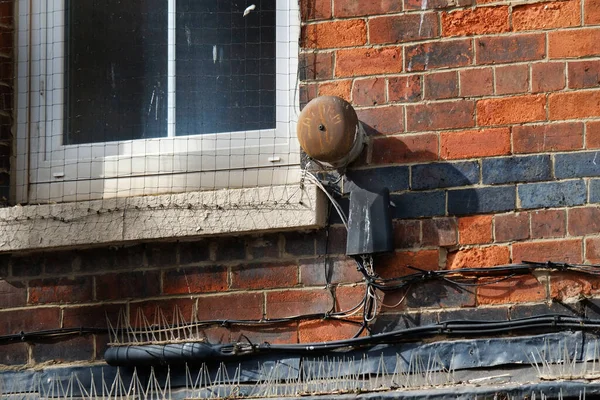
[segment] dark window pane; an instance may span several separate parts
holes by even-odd
[[[161,137],[167,136],[167,0],[67,0],[67,14],[66,35],[67,39],[66,78],[66,90],[67,100],[64,144],[76,144]]]
[[[177,0],[176,35],[176,135],[228,132],[275,128],[275,0],[238,1],[208,0]],[[243,18],[243,13],[248,4],[256,4],[256,9]]]

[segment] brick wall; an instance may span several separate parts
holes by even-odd
[[[353,102],[372,139],[356,169],[392,190],[396,252],[375,258],[375,270],[384,278],[411,273],[409,265],[427,270],[500,265],[523,260],[598,262],[600,253],[600,168],[596,164],[596,149],[600,148],[600,26],[600,4],[597,0],[518,3],[462,0],[407,0],[403,1],[302,0],[301,102],[318,95],[335,94]],[[345,232],[335,221],[325,230],[168,243],[155,243],[0,256],[0,335],[64,327],[105,327],[105,314],[115,322],[118,311],[124,308],[133,320],[139,308],[150,317],[158,305],[168,314],[177,304],[188,318],[272,318],[350,308],[361,300],[365,289],[352,261],[345,256]],[[456,318],[508,319],[553,311],[598,317],[599,279],[565,272],[512,278],[499,282],[480,277],[485,286],[460,289],[442,282],[425,282],[382,297],[393,308],[382,308],[374,324],[374,332]],[[357,330],[355,323],[316,319],[265,328],[213,327],[203,333],[213,342],[236,340],[243,334],[254,342],[295,343],[351,337]],[[105,335],[84,335],[51,343],[16,343],[0,346],[0,364],[32,365],[53,360],[65,362],[101,359],[107,339]],[[593,300],[564,305],[583,296]]]

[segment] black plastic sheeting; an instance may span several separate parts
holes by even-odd
[[[529,336],[479,339],[444,340],[440,342],[381,345],[365,350],[334,352],[325,355],[311,357],[290,355],[277,357],[270,355],[251,357],[224,364],[207,365],[213,384],[218,384],[216,372],[220,366],[226,369],[228,377],[232,377],[239,371],[239,383],[251,385],[269,378],[282,380],[309,375],[317,370],[320,378],[326,378],[329,371],[335,371],[335,375],[376,374],[384,363],[386,371],[392,373],[397,367],[407,370],[411,361],[416,358],[439,360],[441,364],[432,368],[459,370],[462,377],[481,375],[482,369],[491,376],[513,368],[527,368],[530,374],[516,373],[515,378],[529,379],[529,382],[482,383],[478,386],[458,384],[429,390],[391,391],[332,396],[339,399],[360,397],[365,399],[410,398],[440,399],[445,398],[471,398],[475,395],[482,398],[499,391],[516,396],[528,396],[537,391],[548,396],[557,395],[561,389],[563,396],[580,396],[585,383],[574,381],[558,381],[546,382],[537,380],[534,367],[530,367],[532,359],[541,363],[542,353],[546,361],[554,362],[571,361],[584,362],[598,358],[600,347],[597,336],[589,333],[575,332],[561,332]],[[34,381],[59,381],[66,387],[74,372],[84,387],[89,387],[93,379],[97,387],[102,387],[102,381],[112,381],[117,373],[117,368],[102,364],[91,366],[50,367],[35,371],[0,371],[0,378],[5,384],[3,388],[5,393],[14,392],[16,387],[28,391]],[[190,396],[186,389],[186,370],[170,368],[170,384],[173,398]],[[586,395],[600,394],[600,383],[585,382]],[[126,385],[134,370],[130,368],[121,368],[119,373]],[[155,369],[158,380],[165,379],[167,369]],[[140,378],[149,375],[149,369],[138,368],[137,373]],[[324,363],[335,363],[335,368],[317,368]],[[197,374],[198,369],[191,368],[191,375]],[[328,396],[316,396],[321,399]]]

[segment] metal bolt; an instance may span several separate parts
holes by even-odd
[[[321,123],[318,127],[318,128],[320,131],[324,131],[325,130],[325,126],[322,124]]]

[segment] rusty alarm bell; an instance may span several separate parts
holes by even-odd
[[[311,100],[305,107],[299,117],[297,128],[297,135],[301,146],[308,156],[320,162],[339,168],[344,167],[357,158],[363,148],[365,139],[364,131],[352,106],[344,100],[335,96],[322,96]]]

